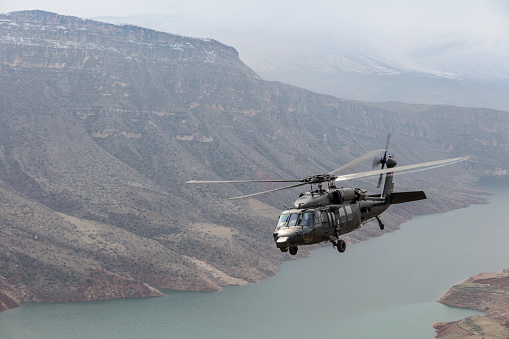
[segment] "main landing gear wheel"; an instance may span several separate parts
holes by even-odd
[[[336,246],[339,252],[341,253],[345,252],[346,248],[346,242],[344,240],[340,239],[339,239]]]
[[[283,252],[288,252],[288,247],[283,247],[285,248],[280,248],[280,251]]]
[[[289,251],[291,255],[296,255],[298,250],[298,247],[294,246],[290,247],[289,246]]]

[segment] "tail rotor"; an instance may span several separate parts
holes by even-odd
[[[379,158],[375,157],[373,160],[373,163],[372,168],[374,169],[379,165],[381,164],[381,169],[385,169],[384,168],[387,162],[387,155],[389,143],[391,138],[391,133],[387,135],[385,152],[383,156],[384,157]],[[380,174],[377,185],[378,189],[381,185],[383,178],[383,174]]]

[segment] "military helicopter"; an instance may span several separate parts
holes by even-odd
[[[288,252],[292,255],[296,255],[300,246],[316,244],[322,242],[330,242],[341,253],[346,250],[346,243],[340,236],[353,231],[372,219],[377,219],[381,231],[385,228],[379,216],[392,204],[398,204],[427,199],[424,191],[394,192],[393,174],[397,171],[421,170],[439,167],[469,159],[469,156],[422,163],[394,168],[398,164],[391,154],[387,153],[390,137],[390,133],[387,137],[386,148],[373,151],[348,163],[329,173],[310,176],[303,179],[291,180],[250,180],[228,181],[199,181],[193,180],[186,182],[191,184],[216,183],[278,182],[289,182],[298,183],[293,185],[247,195],[231,198],[230,200],[246,198],[268,193],[307,185],[311,185],[310,191],[301,193],[292,208],[281,213],[273,234],[276,245],[282,252]],[[358,188],[336,188],[336,182],[369,176],[379,175],[378,187],[380,187],[384,174],[386,174],[383,193],[374,195],[368,195],[366,190]],[[341,175],[357,165],[374,157],[373,168],[381,164],[381,169],[372,171]],[[384,151],[383,157],[376,157]],[[325,190],[324,183],[328,186]],[[312,185],[316,185],[315,191]]]

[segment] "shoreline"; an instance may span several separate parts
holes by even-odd
[[[475,316],[452,322],[440,322],[433,325],[433,327],[437,333],[435,338],[449,338],[469,336],[473,335],[496,338],[509,337],[509,269],[506,269],[499,273],[482,273],[471,277],[460,284],[455,285],[444,295],[437,302],[454,307],[473,309],[487,313],[483,316]]]

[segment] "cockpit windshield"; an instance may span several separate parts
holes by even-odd
[[[288,226],[293,226],[297,225],[298,218],[299,214],[297,213],[292,213],[290,217],[288,222]]]
[[[298,226],[309,227],[313,228],[313,222],[314,212],[302,212],[304,213],[281,214],[277,224],[277,228],[285,226]]]
[[[277,225],[277,229],[278,228],[285,226],[286,226],[287,223],[290,216],[290,214],[284,214],[284,213],[280,215]]]

